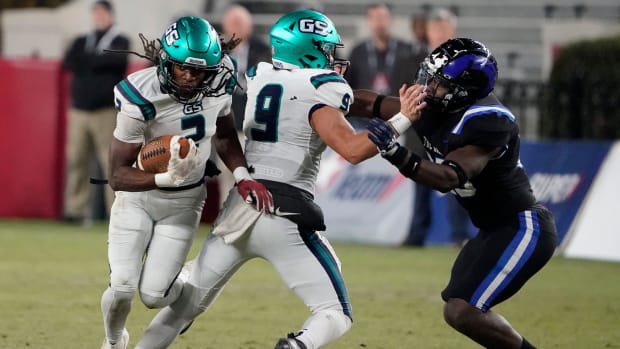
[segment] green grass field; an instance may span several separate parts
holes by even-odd
[[[99,348],[103,337],[103,331],[99,305],[101,293],[107,285],[106,226],[78,227],[43,221],[0,221],[0,348],[74,349]],[[355,320],[351,331],[328,348],[346,348],[399,349],[420,348],[465,349],[479,347],[449,328],[443,321],[440,293],[447,280],[456,249],[441,246],[423,249],[392,248],[346,244],[333,244],[342,262],[354,311]],[[555,257],[522,291],[507,303],[496,307],[515,327],[540,348],[620,348],[620,264],[567,259]],[[247,264],[232,280],[212,308],[198,319],[189,332],[179,338],[172,348],[231,349],[273,348],[277,338],[300,327],[307,315],[306,307],[285,288],[269,265],[265,261],[256,260]],[[146,309],[136,297],[129,320],[130,348],[134,345],[156,311]],[[191,256],[195,254],[209,227],[202,226]]]

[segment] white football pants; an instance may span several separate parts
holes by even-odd
[[[211,234],[204,243],[192,269],[190,279],[184,286],[181,296],[171,305],[161,310],[146,330],[145,334],[135,349],[156,349],[168,347],[181,330],[185,328],[195,317],[205,310],[217,297],[230,277],[248,260],[255,257],[260,257],[271,263],[289,288],[308,306],[312,314],[304,324],[299,337],[309,349],[318,348],[340,337],[351,327],[351,307],[340,268],[340,263],[329,242],[317,232],[300,232],[296,224],[282,217],[261,215],[252,231],[230,245],[225,243],[221,237]]]
[[[206,191],[203,185],[193,189],[176,192],[166,192],[158,190],[143,192],[117,192],[111,212],[108,240],[108,257],[110,269],[110,285],[102,297],[102,309],[106,334],[109,342],[116,342],[121,336],[130,307],[132,297],[137,289],[143,302],[148,308],[162,308],[178,298],[183,284],[175,281],[186,259],[200,219],[206,196]]]

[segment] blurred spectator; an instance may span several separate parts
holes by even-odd
[[[232,103],[232,107],[235,120],[235,127],[238,132],[242,146],[244,146],[243,125],[245,107],[247,99],[245,91],[246,85],[245,73],[251,67],[262,61],[271,62],[271,54],[270,47],[258,38],[252,36],[253,28],[253,21],[250,12],[244,7],[237,4],[233,4],[226,9],[222,21],[222,33],[226,40],[230,39],[233,35],[242,41],[232,51],[230,55],[237,61],[238,81],[239,86],[234,91]],[[218,158],[218,167],[222,172],[218,177],[220,204],[224,202],[229,191],[234,184],[234,178],[226,166],[221,163]]]
[[[430,51],[439,46],[447,40],[456,36],[457,24],[457,17],[449,10],[445,8],[434,8],[429,14],[427,19],[426,32],[429,47]]]
[[[64,216],[64,220],[79,222],[88,217],[87,209],[91,208],[89,176],[93,154],[106,177],[109,169],[108,158],[108,151],[116,121],[116,113],[113,95],[113,88],[125,75],[128,64],[128,55],[123,53],[105,53],[105,49],[122,50],[129,50],[129,39],[120,34],[114,24],[114,9],[109,1],[101,0],[95,2],[90,9],[94,26],[94,30],[75,39],[64,56],[63,68],[72,73],[71,88],[71,107],[68,113],[68,125],[66,151],[67,167]],[[105,194],[105,206],[109,212],[114,196],[112,189],[106,185]]]
[[[428,39],[426,31],[427,21],[427,13],[415,13],[411,16],[410,23],[410,28],[414,39],[413,44],[413,53],[416,58],[415,62],[420,63],[426,56],[429,52],[429,46]]]
[[[432,220],[432,197],[433,191],[430,187],[415,184],[414,213],[407,238],[404,242],[405,245],[419,246],[423,246],[427,237]],[[447,9],[443,8],[436,8],[430,12],[426,20],[426,31],[428,46],[428,53],[449,39],[456,37],[457,19],[455,15]],[[446,200],[448,219],[450,230],[451,238],[454,244],[460,246],[469,238],[470,220],[466,210],[462,208],[453,195],[446,195]],[[422,157],[424,149],[419,139],[414,132],[406,132],[406,147],[415,150]],[[415,61],[416,67],[419,65],[420,61]],[[413,24],[411,30],[415,30]]]
[[[413,81],[415,72],[418,68],[411,65],[412,48],[410,44],[392,37],[391,33],[392,17],[389,6],[384,3],[377,3],[367,6],[367,21],[371,37],[357,44],[352,50],[349,58],[351,65],[345,74],[345,78],[353,89],[371,89],[378,93],[387,95],[398,94],[398,90],[403,83]]]
[[[239,45],[234,48],[230,55],[237,61],[238,77],[238,83],[242,89],[236,89],[233,98],[233,110],[235,114],[235,122],[237,130],[242,130],[244,113],[246,101],[245,90],[246,83],[245,76],[247,69],[261,61],[269,62],[271,59],[271,55],[269,46],[261,40],[252,36],[253,27],[253,23],[251,15],[245,7],[237,4],[232,4],[226,11],[223,17],[222,24],[222,34],[228,39],[233,36],[242,40]]]

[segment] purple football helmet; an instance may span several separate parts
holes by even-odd
[[[466,38],[449,39],[430,53],[420,65],[415,83],[427,86],[434,82],[448,89],[448,93],[442,97],[436,97],[429,95],[425,100],[430,110],[442,112],[455,113],[468,107],[487,95],[493,90],[498,74],[497,63],[490,51],[480,42]]]

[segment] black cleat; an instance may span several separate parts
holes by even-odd
[[[293,333],[289,333],[287,337],[288,338],[280,338],[277,343],[274,349],[307,349],[307,348],[304,343],[295,338],[295,336]]]

